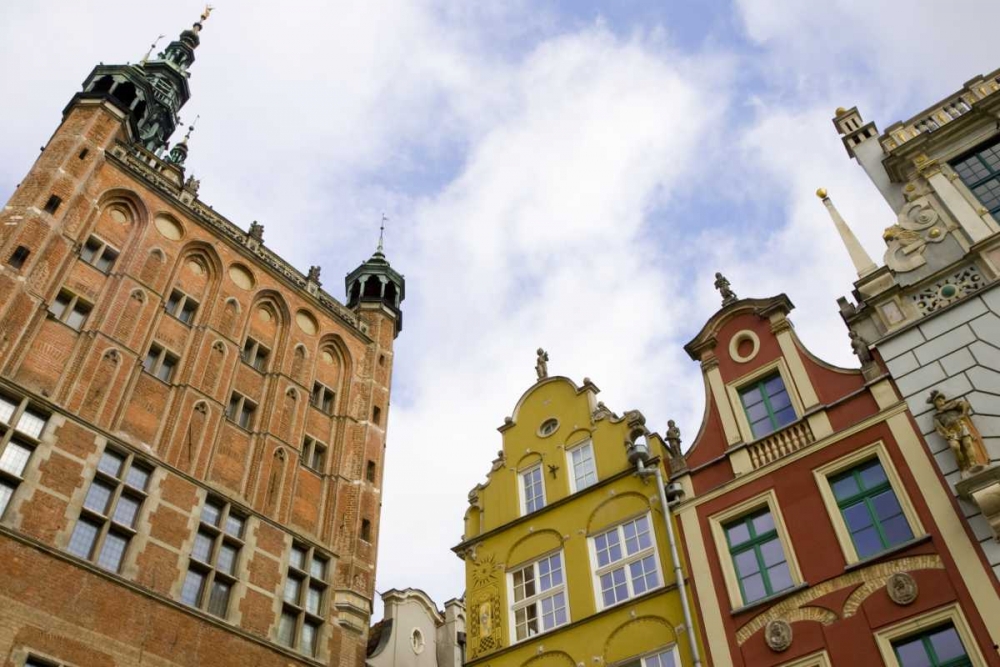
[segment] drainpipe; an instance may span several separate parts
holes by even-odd
[[[674,570],[675,579],[681,599],[684,621],[686,629],[694,667],[701,667],[701,661],[686,591],[686,584],[679,557],[672,524],[670,507],[667,501],[662,473],[658,465],[648,469],[643,462],[648,459],[648,445],[631,443],[628,446],[630,460],[634,459],[636,467],[636,473],[640,478],[645,479],[651,476],[655,476],[656,483],[663,514]]]

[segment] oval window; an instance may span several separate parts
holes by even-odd
[[[550,418],[542,423],[538,430],[538,434],[543,437],[546,437],[553,434],[558,429],[559,425],[558,419]]]

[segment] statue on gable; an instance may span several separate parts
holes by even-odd
[[[738,298],[734,291],[731,288],[730,282],[720,272],[716,272],[714,286],[720,293],[722,297],[722,305],[727,306],[736,302]]]
[[[307,275],[307,281],[315,283],[320,285],[320,275],[321,269],[319,266],[313,265],[309,268]]]
[[[536,371],[539,381],[548,377],[548,370],[547,366],[549,359],[548,353],[541,348],[538,348],[537,352]]]
[[[197,197],[200,186],[200,180],[194,178],[193,174],[188,177],[184,184],[184,189],[192,194]]]
[[[251,222],[250,228],[248,233],[249,237],[253,239],[259,243],[263,243],[264,226],[255,220]]]
[[[868,342],[852,329],[849,333],[853,353],[857,356],[862,366],[866,366],[874,362],[869,346]]]
[[[668,420],[668,427],[666,433],[665,439],[668,445],[668,450],[672,458],[679,458],[681,455],[681,437],[680,430],[676,425],[675,420]]]
[[[934,419],[935,430],[948,444],[954,456],[961,472],[965,476],[980,471],[987,462],[981,438],[971,419],[971,404],[963,398],[948,399],[943,393],[935,389],[930,394],[927,403],[933,405],[935,410]]]

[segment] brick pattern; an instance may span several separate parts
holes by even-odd
[[[877,345],[916,420],[941,470],[953,491],[960,477],[956,462],[945,441],[934,430],[932,407],[925,402],[932,389],[942,390],[949,398],[964,397],[972,404],[974,422],[982,435],[988,453],[993,463],[1000,463],[1000,286],[996,286],[959,305],[935,315],[931,320]],[[993,537],[991,529],[976,505],[959,498],[959,503],[996,574],[1000,579],[1000,544]]]
[[[343,592],[372,600],[382,484],[365,480],[365,464],[372,459],[382,475],[395,323],[382,311],[359,309],[364,331],[318,307],[304,288],[292,287],[251,251],[205,225],[163,185],[144,182],[110,156],[110,147],[124,138],[121,123],[106,107],[80,105],[73,108],[0,214],[0,261],[23,244],[31,254],[18,271],[0,262],[0,390],[27,396],[54,416],[0,525],[9,534],[0,534],[0,575],[6,583],[0,623],[0,654],[34,643],[42,653],[75,665],[148,664],[179,665],[296,665],[295,657],[273,646],[287,550],[293,535],[331,555],[330,609],[319,658],[326,665],[362,665],[366,641],[367,615],[356,608],[341,610],[332,603]],[[105,574],[64,553],[100,453],[109,441],[157,466],[120,574]],[[224,497],[251,517],[227,620],[215,621],[178,603],[203,501],[209,492]],[[53,298],[65,288],[91,306],[85,322],[75,327],[46,315]],[[153,342],[180,358],[168,383],[143,371],[142,361]],[[79,249],[93,235],[119,253],[106,273],[79,257]],[[299,464],[305,434],[328,444],[326,469],[319,474]],[[256,411],[245,429],[224,416],[233,391],[256,403]],[[248,335],[271,351],[262,371],[243,363],[239,354]],[[337,394],[332,415],[309,404],[313,381],[321,381]],[[175,289],[198,303],[192,319],[166,309]],[[253,277],[251,290],[229,277],[234,264]],[[53,215],[42,210],[52,193],[63,201]],[[359,539],[364,521],[372,527],[369,541]],[[303,317],[319,324],[315,332],[298,324]],[[41,627],[55,639],[35,640]],[[381,409],[378,425],[372,422],[372,407]],[[340,612],[357,615],[350,623],[338,618]]]

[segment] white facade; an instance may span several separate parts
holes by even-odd
[[[465,604],[461,599],[453,599],[446,602],[443,614],[425,593],[417,589],[408,588],[404,590],[392,589],[382,594],[385,612],[383,620],[372,627],[366,664],[372,667],[461,667],[464,660],[465,636]]]

